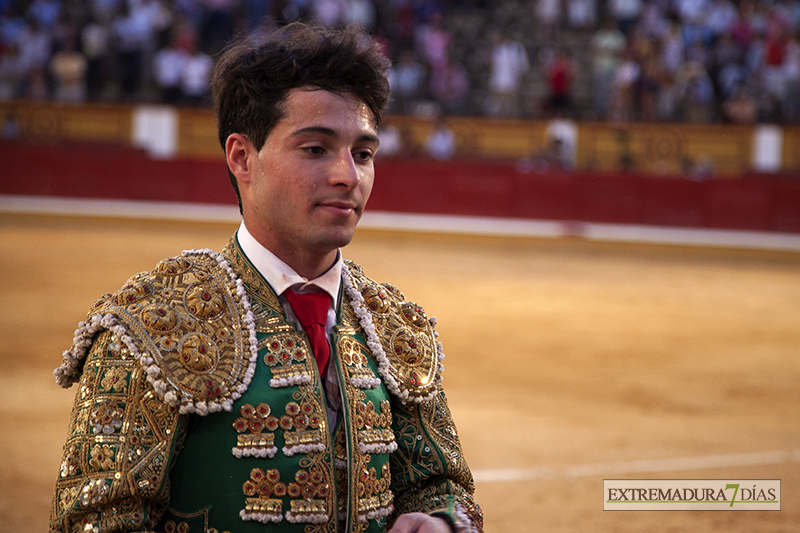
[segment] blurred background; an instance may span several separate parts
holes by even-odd
[[[236,228],[238,215],[208,99],[208,79],[216,56],[233,35],[269,31],[297,19],[331,26],[358,22],[379,39],[392,62],[392,104],[381,128],[376,183],[362,224],[346,253],[376,279],[393,283],[438,318],[447,356],[445,383],[490,532],[567,531],[677,531],[790,532],[800,528],[800,187],[800,0],[639,0],[0,0],[0,408],[0,532],[43,532],[74,392],[57,389],[50,373],[71,341],[74,327],[97,297],[184,248],[221,248]],[[784,506],[779,512],[602,512],[602,479],[621,477],[783,480]]]

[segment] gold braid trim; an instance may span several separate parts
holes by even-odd
[[[116,294],[105,296],[95,304],[87,320],[79,325],[72,348],[64,353],[64,363],[54,371],[58,384],[67,388],[79,379],[86,354],[96,334],[101,331],[111,331],[115,345],[124,346],[141,365],[156,394],[171,406],[180,408],[181,413],[196,413],[201,415],[222,410],[230,410],[234,401],[246,391],[253,375],[258,354],[255,324],[244,285],[231,269],[223,255],[206,250],[189,250],[178,256],[161,261],[152,272],[135,274]]]
[[[184,426],[176,408],[168,406],[156,396],[142,368],[126,348],[115,343],[111,332],[105,331],[97,336],[88,352],[85,366],[75,398],[69,431],[52,503],[50,531],[64,533],[90,530],[105,533],[153,529],[166,508],[169,497],[168,468],[175,450],[183,438]]]
[[[347,260],[344,275],[345,292],[364,332],[369,349],[379,364],[379,371],[388,389],[403,402],[423,402],[436,396],[441,389],[444,356],[441,343],[437,341],[438,334],[435,330],[435,318],[428,319],[422,307],[413,302],[406,301],[401,291],[389,284],[380,284],[367,277],[360,266]]]

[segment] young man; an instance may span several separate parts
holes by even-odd
[[[51,531],[278,532],[348,532],[436,533],[483,530],[480,510],[472,498],[473,485],[441,387],[441,347],[423,310],[391,285],[374,283],[359,266],[342,260],[339,248],[350,242],[371,190],[379,120],[388,99],[387,61],[374,43],[356,29],[338,32],[292,24],[261,42],[246,42],[228,49],[215,68],[213,86],[220,138],[244,219],[223,253],[193,250],[160,262],[152,272],[136,275],[117,293],[100,298],[81,327],[55,376],[63,387],[80,382],[52,508]]]

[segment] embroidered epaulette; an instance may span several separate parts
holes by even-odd
[[[423,402],[431,399],[439,393],[441,386],[444,354],[435,329],[436,319],[427,317],[422,307],[413,302],[407,301],[401,291],[389,284],[381,284],[367,277],[360,266],[350,261],[346,261],[344,280],[345,291],[365,333],[368,347],[379,363],[379,371],[390,391],[404,402]]]
[[[254,319],[243,283],[233,272],[223,255],[206,250],[187,250],[182,255],[161,261],[153,271],[136,274],[117,293],[105,295],[94,304],[86,321],[81,323],[75,333],[72,347],[63,354],[64,362],[54,373],[58,384],[67,388],[79,379],[86,356],[98,331],[107,330],[112,332],[116,349],[130,353],[144,368],[155,391],[167,404],[180,408],[180,413],[197,413],[202,415],[224,409],[230,411],[234,401],[246,391],[254,372],[258,353]]]

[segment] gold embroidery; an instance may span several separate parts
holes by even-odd
[[[233,427],[239,434],[237,438],[237,447],[231,451],[237,457],[250,456],[261,457],[274,457],[278,450],[275,446],[275,437],[274,432],[278,425],[278,421],[275,417],[270,415],[271,409],[268,404],[262,403],[255,407],[249,404],[243,405],[240,409],[241,416],[234,421]],[[269,433],[261,433],[266,429]]]
[[[90,459],[89,463],[94,469],[99,471],[104,470],[109,470],[113,468],[115,463],[114,462],[115,452],[110,446],[106,445],[101,446],[97,443],[90,452],[91,459]]]
[[[271,498],[273,494],[280,497],[286,494],[286,485],[280,482],[280,472],[276,469],[263,470],[259,468],[251,469],[250,479],[243,484],[243,492],[248,497],[245,501],[245,509],[240,513],[243,520],[255,520],[263,523],[272,522],[279,522],[283,520],[282,507],[282,500]]]
[[[286,457],[299,456],[294,463],[302,466],[291,483],[269,481],[268,470],[265,475],[268,482],[273,483],[271,499],[287,496],[292,499],[287,502],[289,508],[283,515],[288,521],[311,524],[305,530],[320,533],[336,531],[336,517],[332,510],[336,499],[332,489],[333,461],[327,428],[327,418],[320,380],[313,358],[307,356],[311,353],[306,335],[286,322],[278,298],[241,253],[233,240],[224,253],[245,285],[256,320],[256,331],[265,336],[259,339],[259,357],[267,366],[272,376],[268,384],[274,389],[287,389],[293,399],[284,406],[284,414],[279,413],[273,403],[271,413],[264,421],[267,430],[283,430],[284,445],[282,452]],[[259,499],[254,495],[246,499],[242,517],[247,520],[260,519],[248,508]]]
[[[269,367],[273,377],[270,381],[271,387],[285,387],[311,383],[313,370],[307,365],[309,349],[305,338],[295,331],[291,333],[272,335],[265,344],[269,351],[263,357],[264,362]]]
[[[180,522],[176,524],[173,520],[169,520],[164,524],[164,529],[165,533],[189,533],[189,527],[188,523],[184,522]]]
[[[213,369],[218,360],[219,354],[219,350],[215,342],[208,336],[201,333],[189,333],[180,340],[178,351],[180,356],[180,361],[184,368],[193,373],[205,373]],[[220,393],[218,387],[214,388],[208,387],[213,390],[213,395],[215,396]]]
[[[372,315],[372,322],[377,336],[388,360],[379,368],[387,380],[387,386],[398,396],[406,401],[421,401],[434,397],[440,389],[441,371],[439,347],[435,332],[422,307],[413,302],[405,301],[403,294],[390,284],[379,284],[365,276],[360,266],[348,261],[348,274],[354,287],[360,293]]]
[[[179,327],[181,323],[181,319],[176,310],[169,305],[162,302],[155,302],[146,306],[139,311],[140,320],[146,329],[153,333],[160,334],[165,334],[173,331]],[[132,311],[138,311],[138,306]]]
[[[190,313],[198,318],[205,320],[213,320],[220,317],[225,312],[225,306],[224,295],[218,287],[212,284],[202,283],[197,283],[187,288],[184,294],[184,303],[185,307]]]
[[[127,386],[127,378],[129,374],[128,370],[122,367],[115,367],[106,371],[100,385],[101,389],[108,392],[124,393]]]

